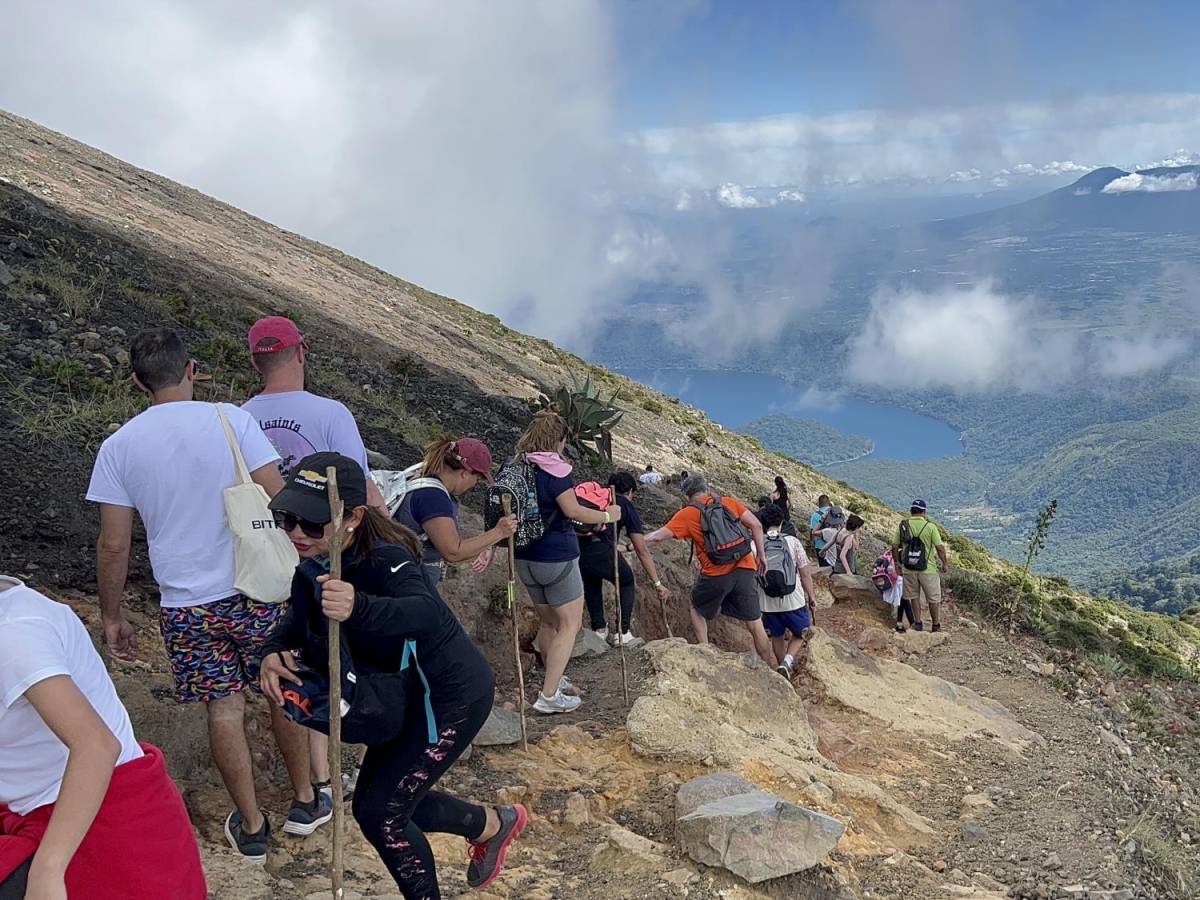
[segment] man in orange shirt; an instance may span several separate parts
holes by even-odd
[[[763,531],[759,520],[738,501],[731,498],[713,496],[704,478],[698,474],[687,479],[681,486],[689,501],[665,526],[646,536],[645,543],[651,545],[673,539],[692,540],[702,570],[694,585],[690,613],[698,643],[708,643],[708,623],[720,613],[746,623],[759,656],[773,668],[777,663],[762,622],[756,575],[765,570],[765,553]],[[742,554],[733,562],[715,563],[705,548],[706,540],[702,523],[702,512],[705,507],[720,502],[731,515],[726,525],[732,532],[719,542],[733,548],[740,543],[739,548],[723,551],[731,555]],[[751,540],[757,557],[750,553]]]

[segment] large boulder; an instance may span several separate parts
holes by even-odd
[[[676,792],[676,815],[677,819],[687,815],[704,805],[732,796],[759,790],[758,786],[739,775],[729,772],[716,772],[711,774],[695,778],[681,785]]]
[[[487,719],[473,740],[473,744],[480,747],[512,745],[518,743],[521,737],[521,721],[519,712],[502,707],[493,707]]]
[[[835,574],[830,576],[830,590],[834,599],[839,602],[857,602],[867,604],[883,604],[881,592],[877,589],[869,577],[850,574]]]
[[[723,867],[750,882],[755,883],[803,871],[820,863],[836,846],[846,827],[835,819],[809,810],[768,793],[756,789],[717,798],[697,807],[676,820],[676,836],[682,849],[696,861],[706,865]]]
[[[1020,752],[1031,744],[1045,744],[1041,736],[1021,725],[1006,707],[969,689],[923,673],[897,661],[871,656],[849,643],[821,629],[815,629],[808,645],[807,673],[822,686],[830,698],[882,721],[896,729],[957,740],[977,735],[990,736],[1008,748]]]
[[[835,802],[877,821],[888,830],[918,838],[932,833],[927,821],[868,780],[841,771],[817,752],[817,740],[804,704],[791,685],[751,653],[729,654],[708,645],[692,645],[679,639],[652,642],[644,648],[653,672],[643,695],[635,701],[626,722],[632,748],[641,755],[694,765],[703,765],[769,777],[772,789],[787,799],[799,800],[812,782],[820,782],[833,792]]]

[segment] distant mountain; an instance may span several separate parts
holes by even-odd
[[[1129,172],[1115,167],[1100,168],[1083,176],[1070,185],[1024,202],[994,210],[931,223],[927,228],[941,236],[957,238],[986,238],[1021,234],[1101,229],[1136,232],[1200,234],[1200,166],[1191,165]]]

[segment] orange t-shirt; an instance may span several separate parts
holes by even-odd
[[[727,574],[738,568],[744,568],[754,571],[757,567],[754,555],[748,554],[736,563],[721,565],[714,565],[705,552],[700,510],[689,504],[674,515],[664,526],[678,539],[691,539],[695,547],[696,555],[700,562],[702,573],[707,576],[719,576]],[[723,496],[720,500],[738,519],[748,511],[738,500]]]

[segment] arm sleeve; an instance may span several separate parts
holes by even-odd
[[[408,510],[414,521],[423,526],[430,519],[442,517],[454,519],[455,515],[454,503],[448,495],[436,487],[428,487],[415,490]]]
[[[85,499],[93,502],[104,503],[133,508],[134,504],[129,496],[122,479],[116,459],[116,453],[111,443],[106,440],[101,446],[96,459]]]
[[[49,621],[42,619],[25,619],[8,623],[0,631],[0,704],[9,708],[31,687],[48,678],[59,675],[70,675],[66,651],[61,639]]]
[[[336,415],[331,419],[331,430],[327,438],[330,449],[359,462],[365,474],[370,475],[366,449],[354,416],[344,404],[338,403]]]
[[[935,549],[945,543],[941,536],[941,530],[937,523],[931,522],[931,529],[932,529],[930,546]]]
[[[382,587],[383,593],[378,595],[356,591],[354,609],[346,623],[356,629],[386,638],[412,638],[435,631],[447,612],[442,602],[429,587],[419,565],[408,553],[396,556],[397,570],[389,573]]]
[[[280,463],[280,456],[263,431],[258,422],[253,416],[241,409],[228,404],[220,404],[238,436],[239,444],[248,470],[252,472],[270,463]]]
[[[303,594],[306,590],[304,577],[298,572],[293,576],[291,594],[286,608],[269,631],[262,648],[261,657],[264,658],[272,653],[298,649],[303,645],[305,634],[304,622],[297,614],[297,608],[304,600]]]
[[[794,537],[787,536],[787,540],[792,550],[793,554],[798,570],[808,567],[809,563],[808,557],[802,542]]]
[[[741,518],[748,510],[742,503],[734,498],[728,498],[723,498],[724,504],[733,512],[736,517]]]
[[[621,529],[628,535],[641,534],[645,533],[644,525],[636,508],[632,502],[623,497],[618,497],[618,504],[622,510],[622,517],[620,525]]]
[[[688,522],[687,509],[677,512],[663,527],[666,529],[677,539],[685,539],[690,537],[691,533],[691,528]]]

